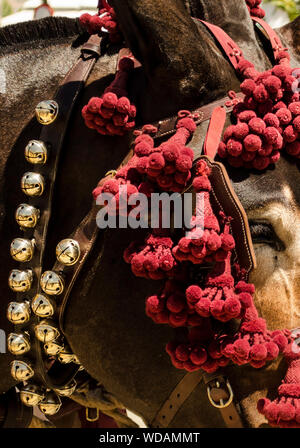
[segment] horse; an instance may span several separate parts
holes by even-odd
[[[122,259],[122,253],[139,231],[109,230],[99,239],[78,279],[65,315],[65,329],[67,340],[87,372],[122,402],[125,407],[137,412],[149,425],[173,389],[183,377],[183,373],[173,368],[164,352],[165,342],[172,338],[172,330],[152,323],[144,314],[144,298],[156,292],[158,283],[135,278]],[[191,19],[184,2],[177,0],[168,1],[138,0],[125,1],[113,0],[113,5],[128,46],[143,66],[135,72],[131,82],[132,97],[139,111],[137,124],[142,124],[168,117],[182,108],[191,110],[225,96],[228,90],[238,90],[240,82],[209,33],[201,24]],[[79,30],[76,22],[63,19],[43,19],[37,28],[29,23],[0,31],[1,67],[6,77],[6,93],[1,95],[1,226],[2,230],[1,249],[3,267],[0,271],[1,297],[10,298],[6,277],[13,264],[9,254],[9,245],[17,231],[13,216],[16,206],[23,201],[18,183],[26,168],[22,155],[28,140],[39,133],[39,126],[32,117],[33,105],[53,95],[58,83],[79,56],[79,38],[70,46]],[[228,168],[230,178],[250,221],[258,266],[249,279],[257,285],[256,306],[271,328],[296,327],[299,314],[298,302],[298,238],[294,228],[299,226],[299,172],[297,164],[287,157],[282,157],[276,167],[261,174]],[[92,201],[90,192],[107,171],[118,166],[128,152],[128,138],[100,136],[84,127],[80,111],[89,98],[102,92],[112,79],[116,62],[118,47],[111,45],[97,63],[78,103],[66,140],[56,186],[55,207],[47,243],[46,268],[53,265],[55,244],[73,232],[90,208]],[[271,67],[270,58],[254,29],[244,2],[209,1],[190,1],[189,6],[192,15],[220,26],[238,43],[247,58],[261,71]],[[228,366],[226,370],[242,410],[245,425],[257,428],[267,422],[256,410],[256,400],[267,392],[272,396],[285,370],[284,361],[279,360],[257,371],[249,367]],[[205,385],[200,383],[172,420],[170,427],[224,427],[223,421],[208,404]],[[297,20],[277,31],[284,43],[290,48],[293,66],[297,66],[298,43]],[[10,354],[0,356],[1,379],[0,390],[4,393],[15,385],[9,373]],[[207,128],[205,123],[199,127],[191,144],[196,156],[200,154]],[[0,327],[10,331],[2,312]],[[74,400],[85,399],[75,395]],[[83,165],[87,171],[82,174]]]

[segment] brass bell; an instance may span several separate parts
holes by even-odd
[[[64,288],[64,281],[62,277],[53,271],[46,271],[42,274],[41,278],[40,283],[42,289],[46,294],[53,295],[58,295],[62,293]]]
[[[71,350],[69,346],[65,347],[64,348],[58,355],[58,360],[63,364],[68,364],[74,361],[74,355]]]
[[[57,356],[64,348],[64,344],[58,340],[55,340],[44,344],[44,348],[45,352],[48,356]]]
[[[80,257],[80,247],[77,241],[72,239],[64,239],[57,245],[56,250],[56,256],[58,261],[63,264],[67,266],[72,266],[72,265],[76,264]]]
[[[75,354],[73,357],[73,362],[78,365],[81,365],[81,363],[79,359]]]
[[[12,241],[10,248],[10,253],[13,259],[19,262],[27,262],[31,260],[33,256],[35,247],[34,243],[35,242],[28,239],[21,238],[17,238]]]
[[[28,144],[25,149],[25,157],[28,162],[32,164],[45,164],[47,160],[47,148],[45,144],[41,141],[35,140],[31,140]]]
[[[41,294],[37,294],[32,300],[31,305],[31,307],[34,313],[38,316],[42,318],[45,318],[53,316],[55,312],[56,306],[55,302],[51,299]]]
[[[33,197],[40,196],[43,194],[45,186],[45,182],[44,178],[41,174],[33,172],[26,172],[23,176],[21,180],[21,188],[24,193],[28,196]]]
[[[47,392],[44,398],[40,403],[39,405],[39,409],[46,415],[52,415],[56,414],[59,410],[62,404],[60,397],[54,392],[52,391],[48,391],[50,392]]]
[[[53,100],[46,100],[41,102],[37,105],[37,106],[35,110],[37,119],[41,124],[45,125],[49,125],[54,122],[58,114],[59,107],[57,103]]]
[[[40,387],[34,384],[27,384],[20,389],[20,398],[23,404],[27,406],[32,407],[37,405],[44,399],[45,395]]]
[[[34,376],[34,372],[31,363],[20,360],[13,360],[11,364],[11,374],[14,379],[19,382],[23,381],[27,381],[32,377]]]
[[[73,380],[63,387],[59,389],[54,389],[57,394],[64,397],[69,397],[75,392],[77,385],[76,381],[74,380]]]
[[[28,302],[12,302],[8,304],[7,313],[7,319],[12,323],[16,325],[20,324],[24,324],[28,322],[29,322],[30,318],[31,312],[30,306]]]
[[[60,333],[52,321],[44,320],[35,326],[35,332],[36,338],[40,341],[44,343],[52,342],[53,341],[60,336]]]
[[[11,289],[16,292],[25,292],[29,291],[32,285],[33,278],[33,274],[31,270],[27,270],[23,271],[15,269],[10,272],[10,273],[8,282]]]
[[[30,342],[29,337],[25,334],[10,333],[8,337],[7,344],[8,349],[12,354],[17,356],[22,355],[30,351]]]
[[[17,222],[21,228],[33,228],[35,227],[40,216],[40,213],[38,209],[30,205],[26,204],[21,204],[17,209],[16,211],[15,218]]]

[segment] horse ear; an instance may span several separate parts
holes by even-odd
[[[186,60],[189,53],[189,48],[195,44],[195,40],[199,39],[199,34],[196,26],[190,16],[186,8],[183,0],[111,0],[111,4],[114,8],[117,15],[118,22],[123,33],[127,44],[135,56],[143,65],[145,69],[162,64],[172,64],[173,61]]]
[[[300,55],[300,16],[293,21],[287,24],[280,28],[276,29],[276,31],[282,39],[283,42],[288,45],[289,48],[292,49],[296,57],[298,62],[299,58],[297,56]]]

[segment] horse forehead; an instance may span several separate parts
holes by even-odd
[[[269,170],[264,173],[255,173],[248,174],[244,172],[229,168],[229,174],[236,192],[243,206],[247,212],[270,206],[272,204],[279,204],[287,209],[300,212],[300,172],[299,165],[296,161],[292,161],[282,158],[276,165],[273,170]]]

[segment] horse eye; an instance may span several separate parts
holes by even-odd
[[[249,223],[253,244],[261,244],[268,245],[278,251],[284,251],[285,247],[284,243],[280,240],[275,231],[273,227],[269,222],[250,221],[250,219]]]

